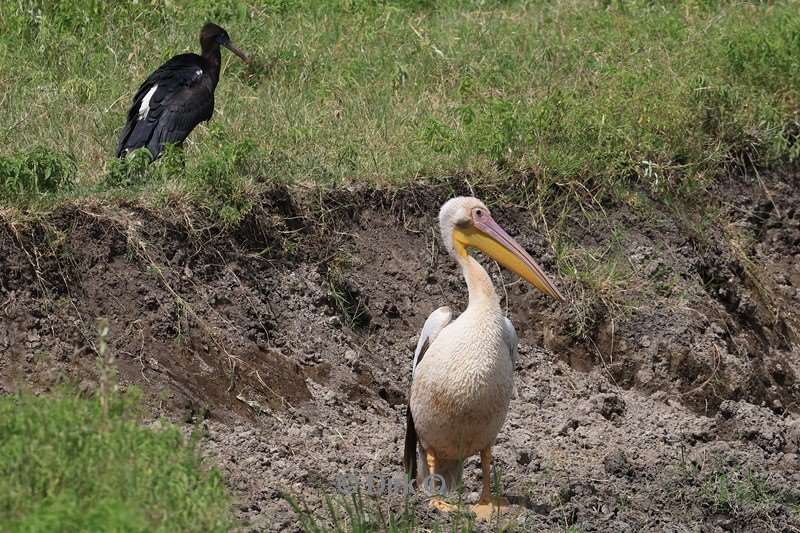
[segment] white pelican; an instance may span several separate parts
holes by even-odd
[[[477,260],[468,254],[467,248],[479,249],[545,293],[563,302],[563,297],[530,255],[493,220],[488,209],[479,199],[459,196],[444,203],[438,215],[444,245],[461,268],[468,287],[469,299],[467,309],[453,321],[449,307],[440,307],[427,318],[419,338],[414,357],[407,421],[404,462],[407,475],[416,476],[418,484],[433,475],[441,475],[449,489],[461,482],[464,458],[480,453],[482,473],[482,490],[479,501],[472,509],[479,519],[488,519],[494,511],[501,511],[509,504],[502,498],[493,498],[490,485],[491,449],[506,417],[513,388],[513,367],[517,346],[517,334],[510,320],[505,317],[490,277]],[[431,499],[431,506],[448,512],[452,507],[440,499]]]

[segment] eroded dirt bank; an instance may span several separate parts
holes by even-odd
[[[277,189],[265,194],[236,232],[209,229],[192,216],[158,214],[132,205],[64,207],[38,223],[0,225],[0,351],[0,393],[27,387],[42,392],[67,379],[90,391],[96,384],[95,319],[108,318],[121,382],[143,388],[151,414],[206,428],[203,450],[224,473],[247,529],[270,531],[297,527],[297,517],[281,497],[282,491],[302,498],[317,512],[325,495],[336,495],[336,475],[352,471],[390,478],[400,476],[405,402],[413,345],[427,313],[443,304],[464,308],[464,284],[440,245],[435,219],[439,204],[452,194],[467,192],[464,180],[391,192],[370,189],[300,192]],[[495,452],[503,487],[522,504],[514,521],[521,529],[563,530],[573,524],[582,531],[800,531],[800,180],[795,176],[771,176],[760,180],[738,179],[720,184],[711,209],[674,209],[650,202],[644,193],[620,204],[599,206],[591,222],[575,215],[556,227],[558,206],[538,217],[512,203],[492,203],[499,191],[481,190],[496,218],[552,273],[556,264],[577,266],[578,274],[558,279],[571,303],[559,306],[485,261],[501,290],[521,339],[516,398]],[[466,468],[467,499],[476,499],[478,463],[473,458]],[[419,505],[420,523],[438,519]],[[382,498],[380,506],[399,505],[395,498]],[[546,238],[558,239],[558,258]]]

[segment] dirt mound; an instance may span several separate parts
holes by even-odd
[[[108,319],[121,382],[143,387],[153,415],[203,423],[208,432],[203,449],[222,469],[240,504],[238,513],[256,530],[282,530],[298,521],[280,494],[295,494],[319,510],[323,496],[336,494],[336,474],[353,471],[392,478],[400,475],[404,408],[415,336],[428,313],[440,305],[464,308],[463,280],[441,247],[434,217],[443,199],[466,191],[463,179],[400,190],[269,191],[234,232],[200,224],[195,217],[162,214],[132,205],[76,205],[64,207],[37,223],[0,225],[0,301],[4,302],[0,338],[0,393],[23,387],[45,390],[66,379],[92,390],[96,379],[95,318]],[[476,190],[493,208],[495,217],[547,270],[575,266],[575,276],[558,281],[571,303],[561,307],[488,263],[521,339],[516,398],[495,452],[504,487],[523,507],[517,519],[524,527],[558,529],[577,522],[582,530],[690,529],[701,522],[716,530],[797,530],[800,479],[798,417],[800,409],[800,195],[796,176],[776,176],[720,184],[715,218],[705,209],[691,213],[650,201],[643,192],[627,203],[602,206],[603,216],[563,218],[556,253],[544,237],[555,212],[533,220],[530,210],[516,207],[494,189]],[[479,487],[475,459],[467,462],[466,490]]]

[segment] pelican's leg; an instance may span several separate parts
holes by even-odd
[[[445,502],[441,495],[433,495],[429,501],[429,506],[443,512],[451,512],[457,508],[453,505]],[[428,470],[428,476],[431,478],[438,473],[435,454],[433,450],[430,449],[425,451]]]
[[[494,513],[502,513],[508,510],[509,504],[505,498],[492,495],[491,486],[491,464],[492,460],[491,447],[488,447],[480,452],[482,475],[482,490],[479,501],[472,509],[478,520],[489,520]]]

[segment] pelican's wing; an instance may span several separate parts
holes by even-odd
[[[426,320],[424,324],[417,343],[414,356],[412,370],[412,380],[417,366],[422,359],[428,348],[439,334],[451,321],[452,317],[452,313],[449,307],[443,306],[432,312]]]
[[[507,317],[504,319],[503,338],[509,349],[509,353],[513,364],[516,363],[518,356],[518,336],[512,322]]]
[[[421,331],[415,351],[412,369],[412,381],[418,365],[424,356],[427,350],[439,334],[451,322],[452,313],[449,307],[444,306],[433,311],[426,320]],[[410,394],[407,406],[406,427],[404,454],[404,465],[406,474],[410,476],[416,476],[417,468],[417,448],[418,440],[410,405]]]
[[[515,365],[518,357],[518,336],[512,322],[507,317],[504,319],[503,338],[508,347],[512,365]],[[514,382],[512,385],[512,398],[516,398],[517,394],[516,385]]]

